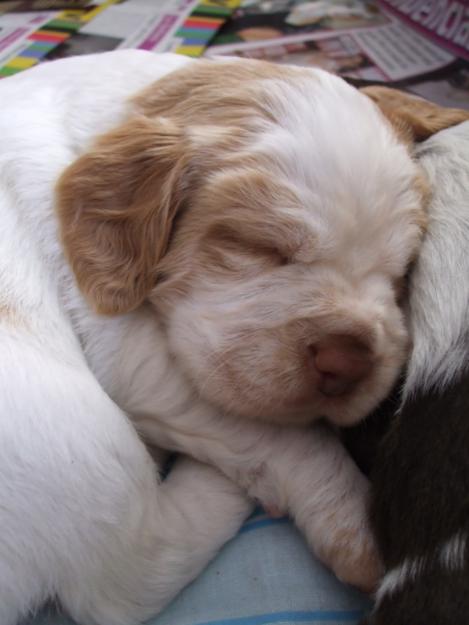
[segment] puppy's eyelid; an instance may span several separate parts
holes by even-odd
[[[242,252],[258,256],[267,256],[276,260],[278,265],[282,266],[294,263],[295,258],[291,251],[286,249],[281,246],[274,245],[272,242],[264,240],[261,236],[249,235],[236,228],[217,225],[209,232],[225,249],[234,248]]]

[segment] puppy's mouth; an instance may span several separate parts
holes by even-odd
[[[332,398],[348,396],[355,390],[356,386],[353,382],[335,374],[329,373],[322,373],[320,376],[320,380],[318,387],[319,392],[326,398]]]

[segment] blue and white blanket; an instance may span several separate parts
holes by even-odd
[[[150,621],[149,625],[355,625],[370,604],[367,598],[358,592],[342,584],[312,556],[302,537],[287,519],[270,519],[259,508],[246,522],[237,537],[227,544],[220,554],[202,574],[176,598],[164,612]],[[24,625],[73,625],[70,620],[59,615],[46,614],[29,621]]]

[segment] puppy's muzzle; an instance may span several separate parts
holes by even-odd
[[[310,346],[310,350],[313,366],[318,376],[318,390],[327,397],[341,397],[354,391],[358,384],[368,377],[372,370],[375,360],[373,352],[369,345],[362,339],[351,335],[329,335],[315,345]]]

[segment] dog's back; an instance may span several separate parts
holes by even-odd
[[[385,562],[387,572],[377,593],[375,609],[369,621],[374,625],[464,625],[469,623],[469,417],[469,170],[469,123],[439,133],[422,145],[418,154],[435,190],[429,210],[429,227],[427,237],[410,283],[410,317],[414,346],[404,386],[401,408],[381,446],[374,471],[373,522]]]

